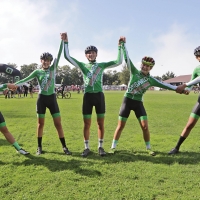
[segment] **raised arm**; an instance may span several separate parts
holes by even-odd
[[[126,64],[129,69],[132,75],[133,74],[134,74],[138,72],[138,71],[134,65],[133,64],[129,57],[127,49],[125,44],[123,41],[122,46],[122,47],[125,63],[126,61]]]
[[[70,56],[69,52],[68,43],[68,38],[67,33],[61,33],[60,36],[61,34],[61,38],[64,43],[64,56],[66,60],[76,67],[80,68],[82,72],[83,71],[86,70],[86,66],[85,68],[84,63],[80,62],[74,58]]]
[[[117,59],[113,61],[101,63],[102,65],[103,63],[104,69],[106,69],[116,67],[120,65],[121,63],[122,65],[122,63],[123,58],[122,57],[121,46],[124,39],[124,37],[120,37],[119,41],[118,42],[118,52]]]
[[[63,47],[63,43],[62,39],[60,45],[59,50],[57,56],[54,61],[54,64],[53,64],[56,69],[58,67],[58,65],[62,51]]]

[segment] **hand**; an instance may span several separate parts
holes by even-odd
[[[8,83],[7,85],[8,89],[11,89],[9,90],[15,91],[17,88],[18,87],[14,84],[12,84]]]
[[[60,33],[61,39],[62,40],[65,42],[68,42],[68,39],[66,31],[65,33]]]
[[[121,41],[122,42],[126,43],[126,38],[123,36],[121,36],[119,40],[118,44],[121,45]]]
[[[176,89],[176,93],[181,93],[179,94],[183,93],[184,89],[186,88],[186,84],[182,84],[184,85],[179,85]]]
[[[4,96],[5,95],[8,93],[9,89],[5,89],[3,92]]]
[[[189,90],[185,90],[184,89],[183,94],[188,95],[189,95],[190,91]]]

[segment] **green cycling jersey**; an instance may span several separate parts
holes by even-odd
[[[196,67],[193,72],[191,78],[191,80],[187,83],[185,84],[189,87],[187,89],[191,90],[192,89],[191,85],[192,86],[200,82],[200,65]]]
[[[156,79],[148,74],[149,75],[145,75],[140,71],[136,69],[129,57],[125,44],[123,42],[122,47],[125,61],[130,71],[130,78],[127,90],[124,95],[125,97],[130,98],[134,100],[142,101],[143,99],[143,95],[149,87],[155,86],[166,89],[172,90],[176,90],[177,86],[174,86],[170,84],[164,83]]]
[[[36,77],[39,85],[39,94],[47,95],[51,95],[51,94],[55,93],[55,84],[56,72],[61,54],[62,52],[63,47],[63,43],[62,40],[60,46],[59,51],[57,57],[56,59],[55,57],[53,64],[47,69],[37,69],[32,72],[29,76],[15,83],[18,86],[24,85],[25,83],[30,81]]]
[[[84,92],[87,93],[95,93],[102,92],[103,90],[102,85],[103,75],[103,71],[107,68],[112,68],[122,64],[122,59],[121,46],[122,45],[118,46],[118,53],[117,60],[108,62],[98,63],[94,62],[86,64],[78,61],[74,58],[73,58],[69,55],[68,42],[65,42],[64,45],[64,55],[65,57],[71,64],[80,69],[83,75],[84,83]]]

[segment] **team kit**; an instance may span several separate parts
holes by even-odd
[[[98,54],[98,49],[94,46],[91,45],[86,48],[84,53],[89,63],[83,63],[72,57],[69,52],[69,43],[67,33],[60,33],[61,40],[57,56],[53,60],[53,56],[47,52],[42,53],[40,57],[41,64],[41,68],[35,70],[27,77],[14,83],[0,84],[0,91],[13,90],[36,78],[38,82],[39,88],[38,96],[36,104],[37,120],[37,145],[36,154],[40,156],[43,152],[42,143],[43,132],[45,121],[46,108],[50,111],[64,154],[68,155],[72,155],[72,153],[68,148],[65,139],[64,131],[61,122],[61,116],[55,92],[55,85],[56,73],[61,55],[63,53],[66,60],[82,72],[84,84],[84,92],[82,104],[84,149],[80,156],[86,157],[91,153],[90,148],[90,134],[91,120],[93,107],[95,107],[97,118],[98,140],[98,154],[105,157],[107,153],[111,154],[115,154],[119,139],[129,117],[131,111],[134,112],[142,130],[145,147],[148,154],[152,156],[156,156],[156,152],[151,148],[147,114],[143,102],[143,96],[148,89],[153,86],[170,90],[175,91],[176,93],[188,95],[192,88],[192,86],[200,82],[200,65],[195,68],[192,74],[191,81],[178,86],[165,83],[157,79],[150,75],[150,72],[153,68],[155,64],[155,59],[149,56],[144,56],[141,61],[140,71],[135,67],[130,58],[126,46],[126,38],[122,36],[119,38],[117,47],[118,51],[116,60],[107,62],[97,63],[96,59]],[[129,82],[119,109],[118,123],[115,130],[110,150],[106,153],[103,147],[104,139],[105,98],[103,91],[103,74],[104,70],[116,67],[122,64],[123,58],[130,73]],[[191,112],[187,123],[178,139],[176,146],[167,153],[171,155],[179,153],[180,147],[188,136],[200,117],[200,97],[199,97]],[[25,155],[29,155],[29,152],[22,148],[14,138],[6,125],[6,123],[3,115],[0,111],[0,130],[10,144],[16,149],[18,153]],[[194,57],[200,62],[200,47],[194,49]]]

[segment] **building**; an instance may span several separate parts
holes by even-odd
[[[180,85],[184,83],[189,82],[191,79],[191,74],[189,75],[183,75],[172,78],[164,81],[162,82],[168,83],[174,85]]]

